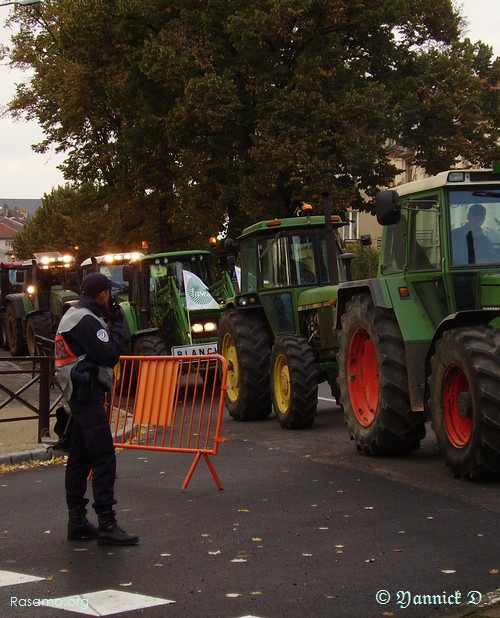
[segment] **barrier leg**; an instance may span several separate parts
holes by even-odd
[[[224,489],[223,488],[222,484],[212,463],[208,455],[209,454],[198,452],[196,455],[183,483],[182,489],[186,489],[202,455],[213,477],[215,482],[220,490]]]

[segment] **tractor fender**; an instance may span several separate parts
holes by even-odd
[[[148,329],[144,329],[138,330],[131,334],[130,337],[129,346],[130,344],[130,350],[132,350],[134,346],[135,341],[142,336],[160,332],[160,328],[146,328]]]
[[[79,300],[77,297],[76,299],[72,299],[65,302],[64,303],[62,309],[62,315],[64,315],[67,311],[70,308],[76,305],[79,301]]]
[[[375,306],[387,308],[391,308],[391,305],[387,303],[382,288],[380,280],[376,279],[368,279],[364,280],[360,280],[341,283],[338,288],[335,327],[337,330],[341,330],[341,317],[345,312],[347,303],[351,300],[354,295],[361,293],[366,293],[370,295]]]
[[[456,312],[451,314],[441,321],[436,330],[428,348],[425,360],[425,369],[424,408],[428,419],[430,411],[428,410],[429,392],[428,380],[431,370],[431,359],[435,352],[437,341],[443,336],[444,332],[454,328],[469,327],[488,324],[493,320],[500,317],[500,309],[481,309],[479,310],[467,310]]]
[[[12,307],[13,313],[16,319],[21,319],[24,321],[26,317],[26,311],[24,301],[24,294],[20,293],[18,294],[11,294],[6,297],[5,303],[3,311],[5,312],[6,307],[9,305]]]
[[[37,315],[48,313],[47,309],[43,308],[39,309],[32,310],[26,313],[26,318]]]
[[[230,304],[226,305],[225,311],[221,313],[221,318],[223,317],[225,312],[226,312],[230,309],[237,309],[238,311],[242,311],[249,315],[249,314],[253,314],[257,315],[267,323],[267,320],[264,308],[260,302],[260,300],[258,296],[254,294],[247,296],[253,298],[252,302],[245,305],[241,305],[237,299],[240,297],[236,297]]]

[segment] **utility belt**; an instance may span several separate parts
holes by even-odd
[[[89,370],[85,371],[80,371],[77,364],[71,371],[71,379],[73,387],[72,399],[74,399],[79,403],[85,403],[90,399],[91,394],[95,387],[99,383],[97,379],[97,371],[93,371]],[[98,370],[96,366],[94,370]]]
[[[73,393],[72,397],[79,403],[86,403],[90,398],[92,391],[96,388],[100,388],[104,391],[110,391],[113,385],[113,372],[108,368],[95,366],[85,360],[83,360],[71,369],[71,379],[73,387]]]

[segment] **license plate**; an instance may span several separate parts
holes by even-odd
[[[175,346],[171,348],[171,354],[174,356],[195,356],[215,354],[217,353],[217,342],[212,342],[210,343],[197,345]]]

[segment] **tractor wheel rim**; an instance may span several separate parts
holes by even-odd
[[[291,386],[289,366],[285,356],[282,354],[278,354],[274,367],[274,379],[275,397],[278,410],[281,414],[286,414],[290,407],[291,395]]]
[[[239,395],[239,367],[236,347],[233,338],[228,334],[224,334],[221,353],[227,361],[228,366],[227,383],[228,388],[227,391],[227,398],[233,403],[237,402]]]
[[[377,413],[379,397],[379,376],[377,355],[375,345],[368,331],[362,327],[358,327],[352,335],[349,345],[347,365],[348,379],[348,392],[353,411],[357,420],[362,426],[367,427],[373,423]]]
[[[469,442],[472,436],[473,428],[473,419],[471,414],[465,416],[460,413],[459,400],[459,395],[470,392],[469,383],[465,374],[458,365],[452,365],[446,369],[443,384],[442,401],[443,424],[449,442],[456,448],[464,448]]]

